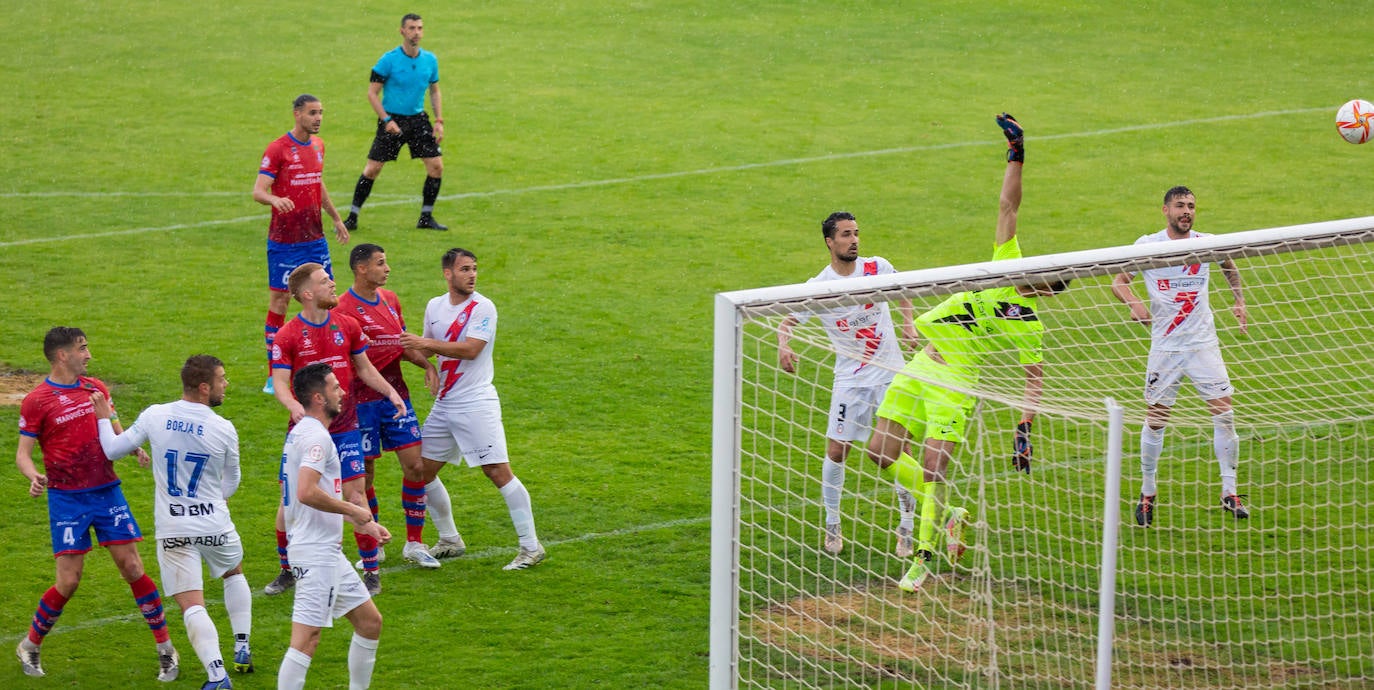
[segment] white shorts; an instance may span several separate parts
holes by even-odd
[[[436,407],[432,408],[422,428],[421,454],[424,458],[445,463],[457,463],[461,458],[471,467],[509,462],[499,400],[456,410]]]
[[[880,386],[835,388],[832,394],[828,426],[826,435],[828,439],[845,442],[867,441],[872,434],[872,418],[883,399],[887,386]]]
[[[1201,400],[1213,400],[1233,395],[1234,391],[1218,346],[1214,346],[1202,350],[1178,352],[1151,351],[1148,357],[1144,397],[1147,404],[1173,407],[1182,378],[1186,376],[1191,380]]]
[[[342,617],[371,598],[360,577],[341,551],[336,551],[337,558],[335,563],[328,565],[292,565],[292,571],[296,578],[292,617],[293,622],[319,628],[332,627],[333,620]]]
[[[161,574],[162,594],[168,596],[189,591],[204,591],[201,563],[203,559],[212,577],[219,578],[242,562],[243,550],[239,535],[234,530],[222,534],[187,537],[170,537],[157,539],[157,558]]]

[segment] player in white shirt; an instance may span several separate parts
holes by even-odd
[[[777,333],[780,367],[794,374],[799,358],[790,346],[794,328],[814,316],[818,317],[836,353],[827,437],[826,458],[821,467],[821,488],[825,517],[824,549],[833,555],[842,552],[840,501],[845,479],[845,461],[854,442],[867,442],[872,432],[872,418],[896,372],[902,369],[905,362],[887,303],[848,306],[817,314],[799,313],[787,316],[780,325]],[[822,223],[822,233],[830,255],[830,263],[807,283],[897,272],[885,258],[859,256],[859,229],[854,215],[841,211],[830,214]],[[908,489],[896,486],[900,510],[896,555],[907,558],[914,553],[913,536],[915,500]],[[903,300],[898,306],[903,318],[902,337],[913,350],[918,341],[910,302]]]
[[[437,398],[422,428],[421,452],[426,482],[433,479],[444,464],[464,461],[471,467],[480,467],[504,498],[519,541],[519,554],[503,569],[521,570],[541,563],[547,554],[537,538],[530,494],[510,469],[499,397],[493,384],[494,368],[492,359],[498,312],[490,300],[476,291],[477,263],[474,253],[455,247],[444,254],[440,263],[449,291],[430,300],[425,309],[423,337],[408,333],[401,335],[401,345],[437,356],[439,378],[430,391]],[[432,554],[452,540],[443,533]]]
[[[235,427],[211,409],[222,404],[228,386],[222,361],[208,354],[189,357],[182,369],[183,399],[148,407],[124,433],[116,433],[109,419],[111,410],[107,400],[93,396],[102,448],[108,458],[120,458],[150,442],[155,485],[155,525],[158,557],[164,593],[172,596],[182,610],[188,636],[208,675],[204,688],[229,688],[215,625],[205,608],[201,562],[205,562],[213,576],[223,579],[225,605],[235,637],[235,669],[245,673],[253,671],[249,642],[252,612],[251,592],[242,570],[243,548],[225,500],[234,494],[240,484],[239,445]]]
[[[1142,274],[1151,300],[1148,309],[1130,287],[1134,275],[1126,272],[1114,278],[1112,289],[1115,296],[1129,306],[1132,320],[1151,325],[1152,335],[1144,393],[1148,411],[1141,438],[1142,489],[1135,512],[1137,524],[1148,527],[1153,522],[1157,498],[1156,475],[1165,429],[1183,377],[1189,378],[1213,418],[1214,450],[1221,471],[1221,505],[1238,519],[1248,518],[1249,512],[1237,490],[1238,442],[1232,404],[1233,389],[1220,350],[1208,293],[1210,266],[1206,263],[1147,269]],[[1165,229],[1139,238],[1136,245],[1208,236],[1192,229],[1197,209],[1193,192],[1180,185],[1165,192],[1163,210],[1167,225]],[[1247,316],[1240,273],[1233,260],[1228,259],[1218,264],[1234,298],[1231,310],[1243,335],[1247,329]]]
[[[391,536],[372,516],[369,508],[343,500],[340,458],[327,426],[340,413],[344,393],[329,364],[315,363],[295,372],[291,390],[306,414],[288,434],[283,452],[282,499],[295,585],[290,646],[283,658],[278,675],[278,689],[298,690],[305,686],[306,675],[319,642],[321,629],[332,626],[333,619],[346,616],[355,629],[348,655],[350,689],[368,688],[373,672],[383,619],[363,582],[341,550],[344,517],[354,524],[355,533],[367,534],[385,545]]]

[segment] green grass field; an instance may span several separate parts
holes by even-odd
[[[266,211],[248,196],[263,147],[290,126],[290,99],[309,91],[325,103],[326,181],[337,204],[347,206],[373,126],[364,95],[372,62],[399,42],[395,26],[406,11],[425,15],[426,47],[439,55],[448,132],[444,194],[435,214],[453,229],[444,235],[413,230],[423,169],[407,159],[386,167],[354,237],[387,248],[393,287],[414,319],[443,285],[437,257],[452,245],[480,256],[480,289],[501,307],[497,369],[514,469],[531,491],[549,562],[526,574],[500,571],[516,547],[503,502],[476,471],[445,473],[470,554],[434,573],[404,568],[393,546],[378,604],[387,619],[374,687],[702,687],[706,681],[711,296],[718,291],[803,281],[825,262],[818,221],[837,207],[854,211],[865,228],[865,253],[885,255],[903,270],[982,260],[995,209],[1002,145],[991,117],[1006,109],[1027,125],[1031,140],[1021,221],[1028,255],[1121,244],[1158,227],[1161,191],[1182,182],[1199,192],[1200,230],[1223,232],[1368,214],[1367,148],[1345,145],[1331,123],[1340,102],[1374,94],[1363,64],[1370,26],[1358,2],[1071,6],[1046,2],[861,3],[857,2],[485,2],[425,7],[390,2],[315,4],[246,0],[231,6],[97,1],[10,3],[0,9],[6,98],[0,106],[0,271],[9,289],[0,364],[42,372],[41,336],[51,325],[80,325],[91,337],[92,373],[110,383],[124,416],[179,395],[175,372],[187,355],[205,351],[225,359],[233,386],[222,412],[238,426],[247,474],[232,507],[247,548],[246,574],[256,590],[275,574],[272,519],[285,414],[261,387]],[[15,660],[0,665],[3,687],[152,687],[156,663],[149,637],[107,556],[94,553],[81,589],[43,648],[49,679],[24,679]],[[21,475],[0,471],[0,495],[10,503],[0,614],[0,643],[16,643],[52,576],[45,504],[27,497]],[[255,598],[256,675],[233,679],[240,688],[271,688],[289,632],[289,597]],[[346,686],[347,625],[327,632],[310,674],[313,687]],[[131,463],[119,466],[137,517],[151,530],[151,478]],[[400,531],[399,472],[387,456],[378,466],[384,523]],[[176,612],[168,610],[187,686],[202,679]],[[18,407],[2,406],[0,424],[14,430]],[[0,456],[11,457],[13,431],[0,441]],[[228,621],[211,605],[227,645]]]

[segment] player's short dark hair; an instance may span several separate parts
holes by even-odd
[[[402,17],[400,25],[403,26],[409,21],[421,21],[422,17],[419,15],[414,13],[408,13]]]
[[[78,338],[86,338],[85,333],[80,328],[59,326],[51,329],[45,334],[43,347],[44,355],[49,362],[55,361],[57,351],[70,347],[75,344]]]
[[[1173,200],[1178,197],[1185,196],[1195,196],[1192,190],[1185,186],[1179,185],[1171,188],[1164,194],[1163,203],[1166,206]]]
[[[308,408],[313,395],[324,392],[328,375],[332,372],[332,367],[326,363],[320,362],[309,365],[294,373],[292,384],[292,392],[297,401],[303,406]]]
[[[323,270],[322,264],[310,262],[300,265],[289,274],[287,283],[288,285],[288,293],[299,300],[299,291],[311,277],[316,270]]]
[[[215,369],[223,367],[223,361],[211,355],[202,354],[189,357],[183,366],[180,374],[184,391],[193,391],[198,389],[201,384],[209,384],[213,386],[215,379]]]
[[[1063,280],[1058,280],[1050,282],[1046,286],[1050,293],[1056,295],[1062,293],[1067,289],[1071,281],[1072,280],[1067,279]]]
[[[307,93],[303,93],[295,98],[293,101],[293,110],[299,110],[309,103],[315,102],[319,102],[319,98]]]
[[[349,261],[350,267],[353,271],[357,270],[359,266],[368,262],[378,253],[384,253],[385,251],[380,245],[369,243],[364,243],[355,246],[351,251]]]
[[[839,221],[844,220],[856,221],[855,216],[846,211],[838,211],[830,214],[823,222],[822,227],[823,237],[829,239],[834,237],[836,230],[836,225]]]
[[[441,260],[441,267],[444,269],[451,269],[454,265],[459,257],[467,257],[476,262],[477,258],[474,253],[465,249],[454,247],[445,252]]]

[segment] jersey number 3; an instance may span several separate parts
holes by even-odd
[[[191,466],[189,479],[183,492],[178,480],[178,451],[170,448],[166,453],[165,458],[167,465],[167,491],[170,496],[196,498],[199,483],[205,464],[209,459],[208,455],[197,453],[185,453],[184,462]]]

